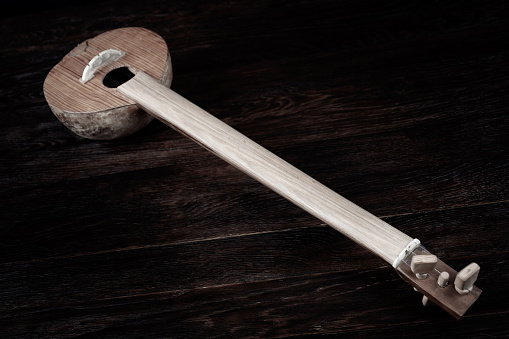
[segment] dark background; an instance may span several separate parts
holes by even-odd
[[[509,23],[505,1],[234,1],[224,2],[192,1],[15,2],[1,17],[0,108],[0,337],[153,337],[184,338],[207,337],[409,337],[508,337],[508,185]],[[459,322],[438,308],[423,308],[419,297],[386,263],[157,121],[130,137],[113,141],[91,141],[72,134],[53,116],[44,99],[42,85],[47,72],[76,45],[109,29],[139,25],[155,31],[168,42],[174,69],[173,89],[328,186],[413,237],[457,270],[474,261],[482,266],[478,284],[484,294]]]

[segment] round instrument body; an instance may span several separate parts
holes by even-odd
[[[120,138],[131,134],[146,126],[154,118],[141,109],[130,99],[124,96],[114,88],[109,88],[103,84],[103,79],[110,71],[122,67],[127,67],[134,73],[138,70],[142,70],[169,88],[173,76],[170,56],[165,41],[158,34],[143,28],[133,27],[110,30],[80,44],[67,54],[48,74],[44,83],[44,95],[52,111],[60,121],[75,133],[85,138],[105,140]],[[91,80],[84,83],[81,79],[84,70],[91,60],[102,52],[109,49],[113,49],[125,53],[119,60],[107,63],[98,68]]]

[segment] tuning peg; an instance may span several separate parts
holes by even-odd
[[[475,263],[471,263],[459,272],[456,276],[454,283],[456,291],[460,294],[465,294],[469,293],[472,289],[475,281],[476,281],[479,274],[480,269],[479,265]]]
[[[430,272],[434,269],[438,259],[435,255],[413,255],[411,262],[411,269],[414,274],[415,272],[417,279],[423,279],[427,278],[429,272]]]
[[[440,273],[438,278],[437,281],[438,286],[442,287],[443,288],[447,287],[449,283],[449,273],[444,271]]]
[[[427,296],[423,295],[422,300],[422,302],[423,306],[427,307],[434,306],[436,305],[430,300],[429,299]]]

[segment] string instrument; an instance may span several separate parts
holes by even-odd
[[[120,138],[133,133],[147,125],[154,117],[196,142],[237,168],[369,250],[393,267],[402,278],[424,295],[423,304],[437,304],[453,316],[459,319],[477,299],[482,291],[474,285],[480,270],[479,265],[472,263],[458,272],[451,268],[422,246],[419,240],[409,236],[333,191],[170,89],[173,74],[169,52],[165,42],[159,35],[146,29],[132,27],[109,31],[81,43],[67,54],[48,74],[44,83],[44,92],[48,105],[59,120],[76,134],[86,138],[101,140]]]

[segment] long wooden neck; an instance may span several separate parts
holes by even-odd
[[[288,163],[218,119],[142,72],[138,72],[134,78],[118,87],[119,91],[132,99],[145,110],[178,131],[184,134],[240,170],[257,180],[316,217],[374,253],[391,265],[410,242],[412,238],[341,196]]]
[[[460,318],[480,295],[481,290],[473,285],[479,270],[478,265],[468,267],[458,273],[423,248],[417,239],[413,239],[320,183],[181,96],[143,72],[138,72],[134,77],[117,88],[124,95],[135,101],[142,108],[160,120],[187,136],[245,173],[257,180],[348,237],[371,251],[393,266],[401,276],[417,290],[424,294],[423,303],[430,301],[436,303],[456,318]],[[454,281],[454,287],[448,285],[448,281]]]

